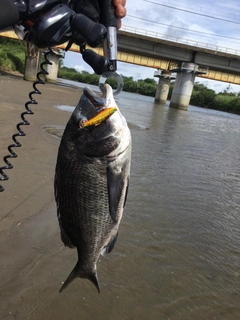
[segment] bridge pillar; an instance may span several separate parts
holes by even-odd
[[[46,66],[46,70],[48,73],[45,77],[46,82],[51,83],[56,83],[58,73],[59,61],[60,58],[64,58],[65,56],[64,51],[62,50],[55,50],[52,52],[54,52],[53,54],[49,54],[47,57],[48,59],[51,63],[51,65],[47,64]]]
[[[177,72],[177,75],[172,94],[170,105],[170,107],[172,107],[180,109],[187,110],[190,100],[193,88],[195,78],[196,74],[202,73],[206,73],[206,71],[200,70],[198,65],[194,63],[189,63],[183,62],[178,65],[178,68],[169,70],[172,72]]]
[[[159,70],[154,72],[154,77],[158,77],[159,79],[158,85],[155,96],[155,103],[164,104],[165,104],[168,96],[170,85],[170,81],[175,78],[173,76],[172,78],[172,73],[166,70],[160,71]]]
[[[29,43],[27,43],[27,50],[25,58],[25,65],[24,76],[24,80],[31,81],[36,81],[37,77],[36,76],[38,71],[40,59],[41,56],[40,53],[37,48]]]

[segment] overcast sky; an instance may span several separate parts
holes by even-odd
[[[131,0],[127,0],[127,16],[122,20],[123,24],[123,28],[136,28],[158,33],[165,37],[191,40],[223,47],[235,49],[240,51],[240,0],[194,0],[141,0],[135,1]],[[134,80],[149,78],[153,78],[155,69],[118,62],[118,72],[126,76],[132,76]],[[80,71],[85,70],[92,73],[92,69],[83,61],[80,54],[71,52],[67,52],[64,61],[64,65],[68,67],[73,67]],[[202,79],[198,77],[196,81],[200,82],[217,92],[221,91],[227,88],[229,84],[227,83]],[[235,92],[240,92],[240,86],[234,85],[230,85],[230,91]]]

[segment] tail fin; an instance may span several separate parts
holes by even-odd
[[[96,268],[95,270],[83,271],[79,263],[78,262],[67,278],[60,289],[60,293],[76,278],[78,277],[87,279],[92,282],[97,289],[98,291],[98,293],[100,293],[100,289],[98,279]]]

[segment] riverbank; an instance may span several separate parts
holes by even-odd
[[[34,98],[38,101],[38,105],[30,105],[35,114],[26,116],[31,126],[22,126],[26,136],[18,138],[22,144],[22,148],[13,148],[18,155],[17,159],[11,159],[14,169],[5,171],[9,176],[9,180],[1,183],[6,190],[0,194],[0,237],[1,257],[0,262],[1,304],[0,319],[13,319],[14,312],[18,314],[18,319],[27,319],[26,303],[31,303],[33,292],[28,293],[31,269],[47,255],[59,249],[62,244],[60,239],[54,197],[53,187],[55,163],[60,139],[43,131],[44,126],[51,126],[64,127],[69,117],[69,112],[61,111],[53,106],[62,104],[72,106],[77,104],[82,93],[81,89],[65,87],[57,85],[47,84],[37,86],[42,93],[41,95],[35,95]],[[28,94],[32,89],[32,83],[22,80],[20,76],[6,75],[0,75],[0,156],[1,160],[0,166],[4,166],[3,157],[8,153],[7,146],[12,143],[11,135],[17,132],[16,125],[20,120],[20,113],[25,110],[24,103],[29,100]],[[58,279],[57,287],[61,286],[61,281],[66,275]],[[22,302],[21,297],[25,291],[25,303]]]

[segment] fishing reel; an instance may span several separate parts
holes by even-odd
[[[14,0],[19,12],[21,23],[15,26],[15,31],[19,38],[30,42],[40,49],[56,46],[68,42],[65,51],[69,50],[72,44],[75,43],[80,46],[80,51],[84,61],[90,65],[96,74],[106,77],[111,76],[116,77],[120,83],[119,74],[117,78],[116,76],[117,46],[116,33],[117,20],[115,14],[115,8],[111,2],[113,0],[106,0],[102,2],[101,9],[103,14],[102,23],[95,22],[90,19],[84,14],[76,13],[71,9],[70,0]],[[94,48],[102,44],[105,41],[104,50],[105,56],[101,56],[90,49],[86,49],[86,44]]]
[[[99,75],[106,71],[110,71],[110,63],[106,57],[100,56],[90,49],[86,49],[86,44],[92,47],[96,47],[103,43],[106,37],[107,31],[104,25],[93,21],[83,14],[76,14],[67,4],[71,1],[67,0],[32,0],[28,1],[16,0],[15,3],[17,6],[20,14],[21,24],[15,26],[15,31],[19,38],[30,42],[40,49],[52,47],[68,42],[65,51],[69,50],[72,44],[75,43],[80,46],[80,51],[83,57],[84,61],[88,63],[93,69]]]

